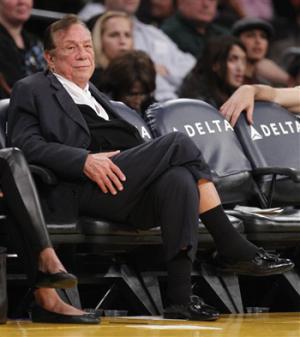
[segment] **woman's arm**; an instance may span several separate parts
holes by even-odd
[[[220,110],[221,114],[228,120],[229,120],[232,126],[234,126],[240,115],[242,111],[246,112],[248,122],[251,124],[253,123],[253,109],[255,100],[259,100],[273,102],[278,104],[293,112],[298,113],[300,112],[300,87],[290,88],[273,88],[269,86],[265,85],[244,85],[237,89],[234,93],[221,107]]]

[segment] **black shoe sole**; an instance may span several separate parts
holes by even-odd
[[[40,281],[42,282],[37,282],[35,285],[36,288],[50,288],[63,289],[72,288],[76,286],[77,286],[77,280],[70,279],[66,279],[64,280],[60,280],[53,282],[46,282]]]
[[[66,272],[61,272],[53,274],[48,273],[44,273],[40,271],[39,271],[37,275],[37,279],[35,285],[36,288],[60,288],[64,289],[71,288],[76,286],[78,282],[77,278],[73,275]]]
[[[100,322],[100,318],[95,316],[91,314],[79,315],[80,316],[74,315],[66,315],[48,311],[38,306],[37,306],[32,309],[30,316],[33,323],[49,323],[72,324],[99,324]]]
[[[290,266],[287,266],[274,270],[263,270],[257,271],[241,270],[234,268],[229,267],[231,266],[225,267],[216,267],[216,271],[220,273],[234,273],[239,275],[252,276],[259,277],[277,275],[282,274],[291,270],[294,268],[294,264]]]
[[[215,320],[219,319],[219,314],[218,316],[204,317],[196,319],[197,318],[188,318],[181,316],[183,315],[177,314],[179,315],[173,314],[164,314],[163,317],[165,319],[179,320],[194,321],[217,321]]]

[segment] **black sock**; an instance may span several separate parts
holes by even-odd
[[[177,256],[167,263],[167,269],[168,273],[167,278],[167,305],[172,305],[181,304],[186,305],[190,302],[191,288],[191,281],[192,261],[188,256],[186,251],[181,251]]]
[[[254,257],[256,252],[258,251],[258,247],[257,247],[246,239],[234,228],[223,209],[224,208],[220,205],[216,207],[211,209],[200,215],[200,218],[212,236],[215,242],[219,254],[225,257],[231,258],[239,260],[250,260]]]

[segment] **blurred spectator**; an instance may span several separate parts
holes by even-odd
[[[246,68],[246,50],[242,43],[235,37],[228,36],[226,39],[219,37],[209,43],[204,52],[203,57],[199,59],[196,65],[189,75],[185,79],[179,93],[180,98],[181,97],[201,99],[218,108],[222,105],[239,86],[243,84]]]
[[[156,76],[154,64],[148,55],[142,51],[130,51],[114,59],[109,65],[103,75],[102,87],[99,89],[106,93],[114,100],[121,101],[138,112],[143,116],[144,112],[149,105],[155,101],[153,95],[155,88],[155,76]]]
[[[215,22],[229,28],[239,19],[245,17],[254,17],[261,18],[267,20],[272,20],[274,15],[273,4],[273,0],[251,0],[253,1],[245,0],[218,0],[218,15]]]
[[[299,86],[300,84],[300,48],[296,48],[298,49],[297,52],[295,47],[295,51],[293,55],[292,54],[292,59],[291,59],[287,68],[287,71],[290,77],[289,78],[288,86],[290,87]]]
[[[164,21],[169,17],[175,13],[176,7],[176,0],[142,0],[139,8],[137,14],[138,18],[142,21],[154,25],[158,27],[161,26]]]
[[[161,29],[174,41],[181,50],[191,53],[196,57],[201,57],[207,40],[213,37],[230,33],[226,29],[218,25],[212,23],[216,15],[217,7],[217,0],[178,0],[178,11],[173,16],[166,20]]]
[[[284,54],[287,48],[294,47],[300,47],[300,0],[290,0],[283,3],[285,4],[284,8],[289,8],[289,11],[286,13],[279,12],[278,16],[274,22],[276,31],[276,41],[272,43],[270,53],[270,57],[279,64],[286,65],[282,63]]]
[[[236,8],[240,8],[240,16],[243,17],[255,17],[267,20],[272,20],[274,11],[273,8],[273,4],[272,0],[227,0],[227,3]]]
[[[34,36],[28,33],[23,26],[30,16],[32,7],[32,0],[0,0],[0,97],[9,97],[13,84],[18,80],[26,76],[41,70],[45,69],[45,62],[43,56],[43,48],[41,42],[37,40]]]
[[[55,11],[65,13],[76,13],[85,5],[86,1],[87,0],[61,0],[57,1],[49,0],[35,0],[34,3],[34,8],[42,9],[50,11]]]
[[[86,21],[87,21],[96,15],[103,13],[105,10],[105,6],[103,5],[103,1],[99,0],[94,0],[96,1],[91,1],[86,4],[80,11],[78,14],[81,20]]]
[[[177,48],[176,44],[172,41],[159,29],[151,25],[145,24],[140,21],[134,16],[140,4],[140,0],[105,0],[104,4],[105,4],[107,10],[113,10],[124,11],[133,17],[133,28],[134,48],[138,50],[143,50],[150,56],[154,63],[157,75],[156,78],[156,86],[155,97],[159,102],[177,97],[176,92],[186,74],[192,69],[196,61],[193,56],[187,53],[184,53]],[[90,23],[91,26],[95,20],[94,18]]]
[[[232,30],[233,34],[239,38],[245,46],[247,51],[247,58],[248,58],[245,82],[249,84],[261,83],[287,86],[289,77],[287,73],[274,62],[266,57],[268,50],[270,40],[273,34],[273,27],[267,21],[256,18],[244,18],[239,20],[233,25]]]
[[[132,24],[131,18],[125,12],[109,11],[98,18],[92,31],[92,36],[95,53],[95,60],[96,70],[93,76],[92,81],[99,87],[103,71],[113,59],[125,52],[133,49]]]

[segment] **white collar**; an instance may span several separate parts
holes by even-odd
[[[76,104],[87,105],[93,109],[96,113],[99,116],[107,120],[109,120],[109,116],[108,115],[104,109],[95,99],[92,95],[89,89],[89,85],[87,82],[87,85],[83,89],[77,85],[73,82],[60,75],[56,73],[53,73],[66,90]]]

